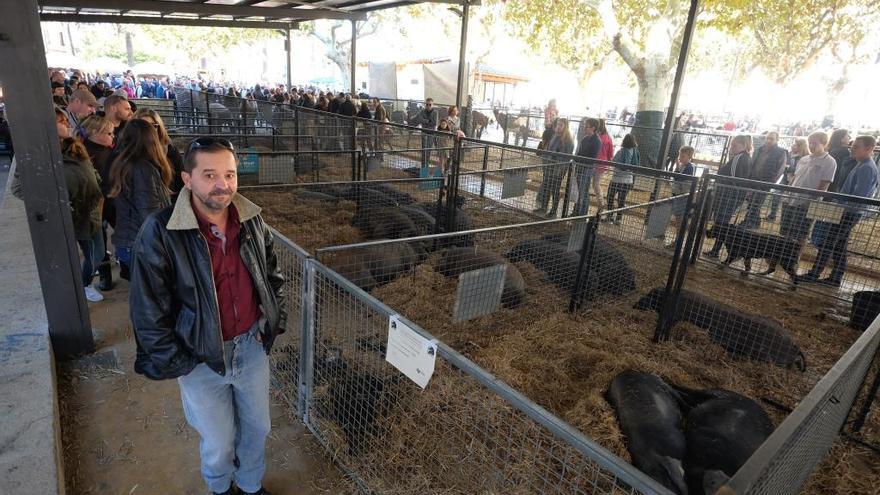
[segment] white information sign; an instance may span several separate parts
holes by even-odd
[[[386,360],[423,389],[426,387],[434,371],[437,349],[436,341],[426,339],[404,323],[400,321],[397,315],[390,316]]]

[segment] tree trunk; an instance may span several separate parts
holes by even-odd
[[[662,168],[666,165],[664,159],[658,160],[662,137],[665,114],[671,89],[671,81],[665,68],[659,67],[659,64],[646,61],[644,65],[644,71],[642,75],[637,75],[638,87],[638,98],[635,127],[632,131],[638,144],[642,166],[654,168]]]
[[[129,68],[134,67],[134,54],[132,38],[130,31],[125,31],[125,38],[127,57],[127,61]]]

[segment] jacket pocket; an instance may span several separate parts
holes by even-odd
[[[195,313],[185,306],[179,310],[176,320],[174,330],[175,335],[186,351],[192,352],[196,350],[196,348],[193,336],[193,329],[195,322]]]

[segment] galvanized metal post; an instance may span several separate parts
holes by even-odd
[[[94,352],[94,345],[89,315],[82,284],[80,261],[71,216],[61,152],[57,135],[52,102],[46,79],[47,68],[36,0],[22,0],[17,7],[18,15],[7,15],[0,17],[0,64],[8,69],[0,73],[0,83],[3,87],[9,119],[13,129],[12,138],[15,151],[16,171],[21,179],[28,225],[44,301],[50,336],[55,354],[60,358]],[[14,232],[7,232],[3,235],[21,235]]]
[[[355,97],[357,93],[356,88],[356,81],[355,79],[356,75],[357,53],[357,20],[351,20],[351,62],[350,75],[351,79],[350,84],[350,91],[353,97]]]
[[[312,400],[314,377],[314,367],[316,307],[315,286],[316,279],[315,272],[315,261],[311,259],[303,259],[303,280],[301,305],[302,309],[301,316],[300,341],[298,403],[299,411],[304,424],[310,425],[310,412],[309,408]]]
[[[674,320],[674,315],[677,309],[679,295],[686,271],[687,263],[687,255],[694,240],[693,236],[688,235],[688,224],[686,219],[690,217],[689,213],[694,206],[694,197],[696,193],[697,180],[693,180],[691,184],[684,212],[680,218],[680,223],[675,242],[673,258],[669,271],[663,302],[658,313],[658,318],[653,342],[659,342],[668,339],[670,326]],[[684,247],[686,235],[688,244]],[[694,223],[698,223],[698,219],[694,219]]]
[[[291,38],[291,31],[289,28],[285,30],[286,38],[285,45],[286,57],[287,79],[287,89],[289,93],[292,85],[292,64],[291,59],[292,55]]]
[[[656,163],[658,168],[662,168],[665,163],[671,141],[672,135],[675,130],[675,116],[688,58],[690,45],[695,27],[699,0],[690,0],[690,6],[687,21],[684,30],[670,101],[666,116],[660,148]]]
[[[486,175],[487,177],[488,166],[489,146],[485,146],[484,149],[482,164],[482,168],[483,174],[481,174],[481,179],[480,196],[485,198]]]
[[[463,104],[464,89],[467,83],[466,62],[467,38],[467,34],[469,22],[469,0],[464,0],[462,7],[462,15],[461,28],[460,47],[458,67],[457,83],[456,98],[455,105],[461,108]]]

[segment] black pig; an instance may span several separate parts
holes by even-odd
[[[655,375],[628,370],[617,375],[612,381],[606,393],[606,398],[616,412],[621,430],[626,439],[627,449],[632,457],[633,465],[658,482],[677,493],[687,495],[687,490],[682,463],[686,455],[686,441],[682,426],[682,415],[674,393],[664,381]]]
[[[686,321],[706,330],[711,339],[732,354],[763,362],[771,363],[784,367],[794,367],[804,372],[806,368],[805,358],[798,346],[779,323],[771,319],[746,313],[702,295],[683,289],[673,322]],[[634,307],[638,309],[659,311],[665,298],[665,288],[657,287],[639,300]]]

